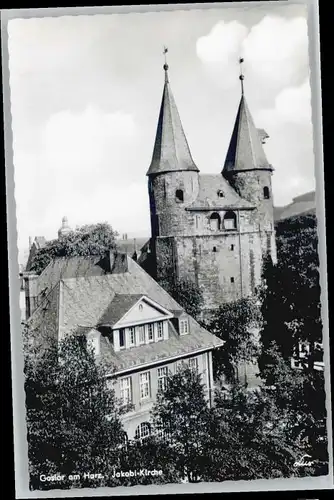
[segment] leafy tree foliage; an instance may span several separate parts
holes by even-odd
[[[169,376],[166,390],[158,392],[156,403],[152,411],[152,419],[156,430],[160,430],[163,434],[163,439],[167,444],[174,460],[176,469],[182,478],[186,476],[189,482],[197,481],[200,475],[201,465],[205,459],[204,451],[206,447],[207,435],[207,425],[209,414],[209,410],[200,374],[184,365],[176,374]]]
[[[159,283],[184,309],[187,313],[195,319],[199,319],[201,314],[204,301],[202,292],[198,286],[193,282],[189,280],[180,279],[175,282],[163,281]]]
[[[71,336],[65,338],[60,344],[59,350],[56,345],[46,348],[36,363],[34,356],[25,355],[25,384],[31,488],[36,489],[50,488],[50,484],[40,482],[40,474],[49,475],[55,473],[68,474],[82,474],[86,472],[108,474],[109,468],[118,463],[118,445],[123,441],[123,434],[119,411],[113,390],[107,386],[102,368],[96,364],[94,354],[87,345],[85,338]],[[76,483],[65,481],[52,487],[94,486],[97,482],[82,479]]]
[[[210,438],[207,444],[207,458],[204,464],[203,479],[207,481],[244,480],[283,477],[289,477],[296,474],[294,464],[299,450],[287,439],[281,419],[282,415],[272,399],[266,396],[264,390],[248,391],[240,386],[234,386],[224,394],[220,393],[216,395],[215,405],[211,411],[211,421],[208,427],[208,434]]]
[[[117,234],[108,223],[99,223],[91,225],[84,225],[57,239],[49,241],[46,245],[37,251],[33,259],[31,266],[31,270],[38,274],[44,270],[51,260],[57,257],[75,256],[103,255],[107,252],[116,248],[116,244],[115,239]]]
[[[277,406],[288,418],[285,430],[298,445],[315,459],[315,463],[312,474],[324,474],[327,468],[327,440],[324,378],[323,373],[314,369],[314,363],[322,353],[317,351],[316,343],[322,343],[322,329],[321,314],[317,228],[315,215],[304,215],[278,222],[276,229],[278,262],[274,265],[269,256],[263,266],[263,283],[260,293],[262,305],[261,352],[259,359],[260,374],[276,402]],[[311,347],[300,370],[291,368],[291,359],[300,342],[305,342]]]
[[[261,292],[263,326],[261,336],[263,354],[260,360],[260,369],[270,362],[267,352],[272,342],[276,343],[285,360],[290,358],[299,341],[306,341],[310,343],[313,354],[315,342],[322,342],[321,306],[320,302],[319,261],[317,249],[318,243],[316,221],[315,215],[305,215],[278,222],[276,227],[277,241],[277,253],[278,261],[275,266],[269,257],[263,266],[263,284]],[[313,370],[313,363],[311,358],[308,369]]]
[[[253,329],[258,326],[260,319],[259,309],[256,300],[243,298],[233,303],[228,303],[221,305],[219,309],[214,315],[212,319],[205,325],[207,329],[225,342],[223,347],[213,352],[213,361],[214,375],[216,379],[223,375],[227,378],[228,381],[235,382],[236,367],[239,363],[246,362],[253,362],[258,355],[258,343]]]

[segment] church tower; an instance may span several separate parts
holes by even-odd
[[[177,275],[175,247],[174,237],[186,235],[187,231],[187,219],[188,215],[183,208],[197,198],[199,187],[199,170],[193,160],[170,85],[166,57],[167,49],[164,49],[165,63],[163,67],[165,75],[165,79],[153,152],[151,163],[147,173],[151,220],[152,248],[152,256],[155,262],[155,277],[163,281],[164,277]]]
[[[255,205],[256,209],[252,217],[261,237],[262,251],[270,253],[274,262],[276,261],[276,248],[274,226],[274,210],[272,188],[272,174],[274,169],[267,159],[263,146],[265,140],[269,137],[264,130],[256,128],[244,94],[244,76],[241,71],[240,77],[241,85],[241,97],[231,138],[222,173],[225,178],[241,197]],[[241,65],[244,59],[239,59]]]
[[[263,147],[263,139],[268,135],[256,128],[245,98],[243,86],[243,75],[241,75],[241,98],[223,170],[212,174],[201,174],[192,157],[169,82],[168,67],[165,59],[164,69],[165,77],[163,93],[151,163],[147,173],[151,219],[151,231],[150,252],[144,268],[161,284],[170,284],[179,280],[191,281],[202,291],[204,302],[202,313],[209,316],[224,303],[255,295],[261,280],[263,258],[269,251],[276,262],[276,253],[271,178],[273,170],[266,157]]]

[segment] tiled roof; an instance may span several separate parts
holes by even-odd
[[[177,108],[170,86],[168,79],[167,70],[158,122],[152,160],[147,175],[157,174],[163,172],[191,170],[199,171],[193,160],[190,151]]]
[[[142,296],[142,294],[116,294],[111,302],[102,316],[99,320],[99,324],[107,324],[111,326],[117,323],[138,301]]]
[[[98,256],[84,256],[56,258],[46,267],[37,280],[38,294],[44,289],[51,289],[61,278],[62,280],[79,277],[77,278],[92,276],[102,276],[111,271],[111,267],[109,255],[104,257]],[[126,257],[122,254],[116,254],[115,260],[112,265],[114,266],[113,272],[124,272],[127,267]]]
[[[144,295],[158,303],[163,307],[169,310],[182,310],[181,306],[162,288],[138,265],[131,259],[127,256],[129,272],[120,274],[107,274],[103,276],[96,276],[92,277],[68,279],[63,282],[64,323],[64,327],[74,324],[79,324],[89,326],[97,325],[116,295]]]
[[[197,208],[201,209],[205,208],[210,209],[226,208],[237,209],[252,209],[256,207],[246,200],[240,197],[237,193],[224,178],[221,174],[201,174],[199,177],[199,193],[197,199],[192,204],[187,206],[187,209],[191,209],[195,210]],[[222,191],[225,196],[221,197],[218,196],[218,191]]]
[[[44,316],[48,318],[48,331],[57,332],[61,337],[69,333],[84,334],[101,324],[101,318],[108,316],[108,320],[113,321],[123,316],[139,298],[144,295],[178,316],[184,311],[180,305],[152,278],[135,262],[130,258],[125,256],[127,271],[118,273],[94,274],[95,265],[99,267],[93,258],[83,258],[88,261],[85,266],[81,259],[67,259],[67,265],[61,265],[58,258],[53,264],[54,274],[49,273],[50,283],[55,283],[52,290],[57,290],[56,294],[50,293],[29,319],[29,323],[37,328],[43,327]],[[193,318],[189,317],[190,334],[183,336],[178,335],[170,322],[170,340],[156,343],[115,353],[111,345],[102,337],[102,354],[109,365],[121,370],[173,356],[177,356],[193,352],[199,349],[209,349],[222,344],[220,340],[201,327]],[[69,277],[79,271],[83,276]]]
[[[212,349],[223,345],[222,341],[204,329],[190,317],[190,334],[180,336],[175,330],[171,322],[169,322],[169,339],[163,341],[152,343],[115,352],[105,338],[101,337],[101,360],[111,369],[118,371],[135,369],[141,365],[162,361],[167,358],[187,355],[199,350]]]
[[[242,95],[240,102],[234,127],[225,162],[223,172],[243,170],[258,168],[263,169],[272,169],[266,157],[263,147],[259,131],[255,126],[244,95]]]

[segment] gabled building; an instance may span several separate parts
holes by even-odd
[[[262,129],[257,129],[250,112],[243,89],[227,154],[221,172],[202,175],[192,156],[170,86],[167,64],[164,64],[165,80],[151,164],[147,172],[151,219],[151,236],[150,253],[146,258],[151,261],[149,267],[142,256],[141,263],[159,281],[185,279],[193,281],[202,289],[207,311],[217,309],[221,303],[234,301],[254,294],[261,279],[262,258],[269,252],[276,261],[276,250],[273,211],[273,198],[271,181],[273,168],[267,159],[263,144],[269,135]]]
[[[58,341],[70,334],[85,336],[94,348],[97,361],[107,367],[107,377],[120,400],[129,410],[124,417],[124,427],[128,438],[144,438],[151,432],[150,411],[154,403],[158,389],[164,387],[168,373],[174,373],[183,362],[200,372],[205,388],[208,404],[211,404],[213,392],[212,351],[223,345],[222,341],[203,328],[163,289],[134,261],[125,254],[111,253],[103,257],[79,257],[55,259],[39,276],[27,275],[26,280],[26,289],[29,312],[27,321],[31,342],[42,346],[51,340]]]

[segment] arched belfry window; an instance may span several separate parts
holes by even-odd
[[[220,230],[221,222],[221,218],[219,214],[220,213],[215,212],[213,213],[212,213],[209,220],[211,230]]]
[[[270,197],[270,192],[268,187],[266,185],[263,189],[263,193],[264,199],[269,199]]]
[[[224,229],[227,230],[233,230],[237,228],[237,220],[236,213],[232,211],[229,211],[225,213],[224,220]]]
[[[176,197],[176,201],[181,202],[185,201],[184,200],[184,193],[182,189],[177,189],[175,195]]]

